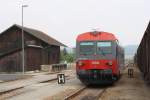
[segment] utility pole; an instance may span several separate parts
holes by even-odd
[[[25,55],[24,50],[24,32],[23,19],[23,9],[24,7],[28,7],[28,5],[22,5],[22,71],[24,75],[25,71],[25,60],[24,53]]]

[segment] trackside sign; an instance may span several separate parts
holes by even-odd
[[[57,74],[58,84],[65,84],[65,74]]]

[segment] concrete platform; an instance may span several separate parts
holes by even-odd
[[[101,99],[98,100],[150,100],[150,87],[146,85],[141,76],[141,74],[138,69],[139,68],[134,68],[134,77],[132,78],[128,78],[128,73],[127,75],[128,70],[126,68],[123,74],[121,79],[113,86],[107,89],[105,93],[103,95]]]
[[[16,80],[20,79],[24,79],[32,76],[33,75],[20,74],[0,74],[0,83],[5,82]]]

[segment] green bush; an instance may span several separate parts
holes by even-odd
[[[61,53],[60,53],[60,62],[64,62],[67,61],[67,63],[72,63],[75,60],[75,54],[74,53],[68,53],[64,50],[64,51],[61,51]],[[65,51],[65,52],[64,52]]]

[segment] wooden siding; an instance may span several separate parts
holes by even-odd
[[[0,49],[5,48],[9,48],[13,46],[13,45],[20,44],[18,43],[22,41],[18,41],[21,39],[21,33],[20,35],[19,30],[16,29],[18,28],[15,28],[11,29],[5,32],[5,34],[1,34],[0,37]]]
[[[60,47],[58,46],[51,46],[51,47],[43,49],[43,64],[54,64],[59,63],[60,51]]]
[[[10,54],[10,55],[0,58],[0,72],[3,72],[1,71],[6,72],[11,72],[16,71],[14,72],[18,71],[17,72],[22,70],[22,66],[21,68],[22,64],[21,66],[22,62],[21,57],[21,53],[19,50],[18,52]]]
[[[41,48],[37,48],[29,47],[30,48],[26,48],[25,52],[26,50],[25,55],[25,64],[27,69],[25,70],[40,70],[40,66],[43,62],[42,61],[42,49]]]
[[[24,32],[25,44],[25,70],[28,71],[34,70],[38,70],[40,69],[40,65],[49,64],[54,64],[59,63],[60,49],[60,47],[58,46],[50,45],[35,37],[28,33]],[[2,34],[0,34],[0,72],[4,71],[5,72],[12,71],[16,72],[17,71],[22,71],[22,61],[21,44],[21,29],[14,27],[6,31]]]

